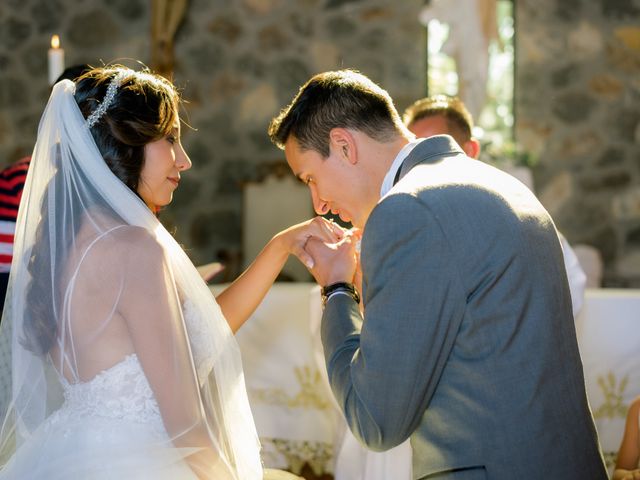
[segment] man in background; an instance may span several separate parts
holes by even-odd
[[[426,138],[434,135],[447,134],[453,137],[468,157],[478,159],[481,149],[480,142],[473,135],[474,122],[472,116],[460,98],[443,95],[435,95],[420,99],[406,109],[403,115],[403,120],[408,129],[419,138]],[[584,295],[587,278],[576,256],[565,237],[560,233],[560,238],[571,296],[573,313],[575,319],[584,303]]]

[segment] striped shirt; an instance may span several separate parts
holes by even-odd
[[[0,272],[9,272],[12,260],[14,236],[19,205],[29,166],[30,157],[26,157],[11,165],[0,172]]]

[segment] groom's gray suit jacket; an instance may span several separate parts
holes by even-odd
[[[450,136],[436,136],[417,145],[402,166],[399,183],[376,205],[365,226],[361,254],[365,314],[363,322],[356,304],[349,296],[335,295],[327,303],[323,315],[322,336],[330,382],[352,432],[372,450],[386,450],[412,437],[414,478],[468,478],[552,480],[607,478],[586,394],[562,252],[554,222],[532,193],[514,178],[479,161],[467,158]]]

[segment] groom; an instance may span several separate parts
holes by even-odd
[[[359,310],[359,294],[352,284],[356,267],[355,241],[349,236],[337,245],[326,245],[312,237],[305,246],[316,262],[311,271],[323,289],[324,310],[322,336],[330,384],[354,435],[372,450],[387,450],[411,437],[414,478],[445,479],[606,479],[606,474],[587,400],[558,234],[547,212],[529,191],[507,174],[466,156],[451,137],[443,135],[417,140],[405,129],[387,92],[362,75],[349,70],[322,73],[311,78],[269,127],[270,139],[283,149],[293,173],[309,187],[317,214],[334,213],[364,230],[361,246],[364,319]]]

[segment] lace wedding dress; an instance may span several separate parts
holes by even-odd
[[[50,369],[56,375],[48,381],[52,383],[59,382],[64,400],[61,407],[52,413],[33,434],[25,445],[0,474],[1,479],[77,479],[194,480],[198,478],[181,457],[191,452],[175,449],[165,427],[159,406],[137,354],[131,353],[114,365],[101,371],[87,381],[70,381],[55,368]],[[182,311],[194,362],[201,388],[209,376],[215,360],[213,340],[216,334],[213,324],[200,316],[189,299],[182,302]],[[91,245],[95,245],[118,228],[129,229],[133,227],[115,227],[100,235]],[[220,471],[221,479],[235,479],[230,470],[225,469]],[[91,260],[88,248],[81,257]],[[65,297],[72,298],[74,293],[70,290]],[[69,290],[78,282],[71,280]],[[79,265],[73,278],[82,270]]]
[[[196,474],[168,447],[169,437],[164,427],[158,406],[136,355],[132,354],[111,368],[102,372],[88,382],[73,384],[63,381],[65,401],[62,408],[52,414],[0,474],[0,478],[15,479],[136,479],[197,480]]]
[[[215,299],[186,254],[146,205],[110,171],[101,155],[74,98],[75,84],[64,80],[56,84],[41,121],[18,218],[11,275],[0,331],[0,347],[12,362],[0,365],[0,376],[12,379],[9,405],[0,405],[0,480],[148,480],[192,480],[205,477],[220,480],[261,480],[263,476],[257,435],[246,392],[239,347]],[[123,76],[138,74],[128,70]]]

